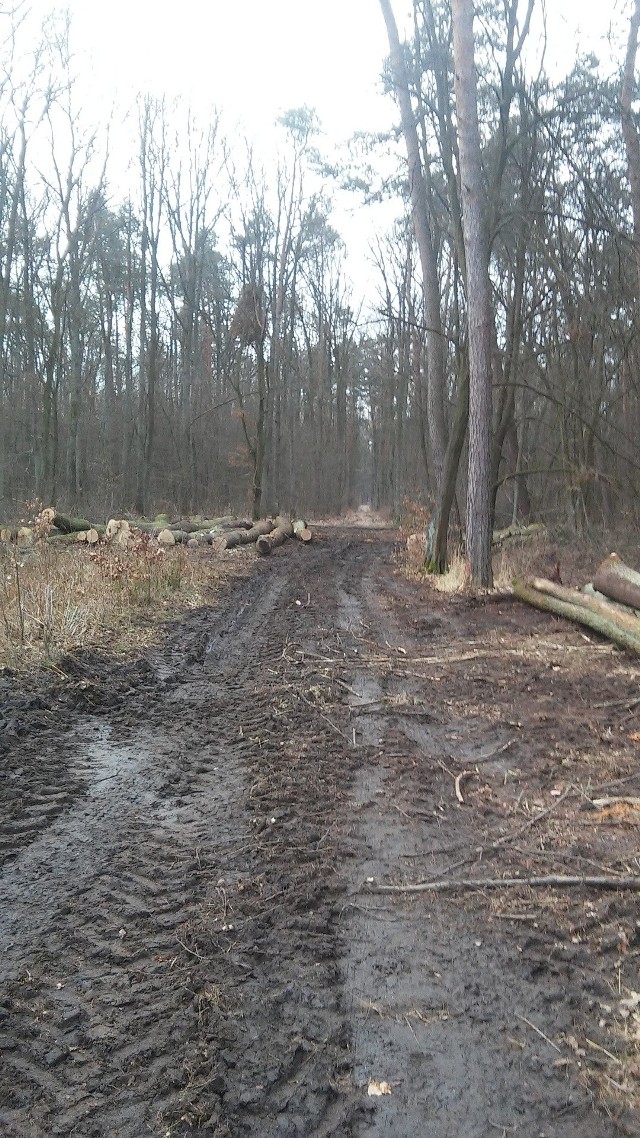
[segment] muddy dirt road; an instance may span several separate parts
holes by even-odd
[[[394,569],[394,533],[326,529],[313,546],[283,548],[227,589],[216,607],[187,615],[146,659],[122,668],[89,653],[60,665],[66,677],[55,690],[25,693],[11,676],[1,680],[3,765],[0,900],[0,1134],[18,1138],[183,1136],[463,1138],[590,1138],[639,1133],[623,1089],[634,1079],[618,1005],[639,986],[637,900],[625,892],[520,888],[432,894],[378,893],[378,884],[558,873],[637,872],[636,828],[585,809],[585,788],[621,786],[638,795],[637,664],[558,621],[506,599],[448,600],[404,580]]]

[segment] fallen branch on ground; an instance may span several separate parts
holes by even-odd
[[[463,779],[473,776],[476,772],[468,770],[464,770],[455,777],[455,793],[457,801],[461,804],[464,804],[464,799],[461,790],[461,784]]]
[[[364,891],[379,893],[404,893],[468,891],[478,889],[495,889],[526,886],[531,887],[551,887],[564,888],[581,887],[601,889],[617,889],[629,891],[640,891],[640,876],[630,876],[617,878],[612,876],[559,876],[554,875],[542,877],[466,879],[455,881],[438,880],[405,885],[386,885],[367,882]]]

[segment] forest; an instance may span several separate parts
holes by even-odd
[[[99,516],[168,512],[283,511],[336,515],[363,502],[400,516],[406,499],[423,504],[439,523],[441,559],[449,531],[463,525],[467,486],[470,357],[468,312],[469,268],[463,223],[460,94],[455,78],[452,6],[439,0],[413,0],[412,34],[404,42],[388,0],[380,0],[371,17],[386,21],[390,55],[380,63],[382,81],[397,104],[397,132],[355,139],[348,163],[323,153],[318,117],[307,107],[290,110],[279,123],[281,148],[266,169],[247,147],[225,136],[222,116],[142,95],[128,118],[135,138],[126,178],[114,173],[109,123],[90,123],[77,95],[70,22],[54,16],[35,44],[18,10],[3,13],[0,166],[0,511],[8,519],[34,499]],[[640,268],[640,150],[635,73],[639,4],[620,42],[614,78],[604,77],[596,57],[572,58],[563,77],[548,75],[532,29],[535,0],[484,0],[476,9],[474,46],[482,202],[490,292],[490,508],[498,524],[542,519],[572,532],[637,523],[640,408],[637,329]],[[365,218],[368,201],[395,201],[399,218],[387,233],[371,232],[370,295],[364,298],[348,280],[348,233],[338,234],[332,219],[332,194],[347,187]]]
[[[251,13],[305,32],[310,53],[317,20],[341,34],[348,9],[365,11],[381,37],[373,55],[390,128],[333,145],[314,107],[292,101],[267,137],[247,138],[230,125],[230,111],[144,91],[112,107],[87,85],[70,15],[34,20],[38,0],[10,0],[0,11],[0,1133],[7,1138],[337,1138],[638,1137],[640,1113],[640,506],[640,98],[636,84],[640,0],[615,5],[607,59],[550,43],[556,9],[535,0],[358,0],[167,6],[143,0],[84,6],[135,46],[136,16],[154,67],[151,19],[188,33],[236,8],[248,27],[245,42],[221,41],[251,87]]]

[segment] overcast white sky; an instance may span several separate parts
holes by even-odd
[[[223,112],[222,129],[227,136],[236,128],[267,154],[274,120],[285,110],[304,105],[317,109],[325,134],[321,147],[325,154],[359,130],[387,130],[398,118],[392,100],[381,93],[380,75],[388,44],[378,0],[171,0],[66,0],[26,0],[35,17],[64,7],[71,12],[72,35],[81,87],[87,91],[85,111],[92,126],[110,118],[114,100],[118,105],[114,122],[122,122],[122,111],[133,105],[138,91],[185,96],[199,111],[214,106]],[[546,0],[549,31],[547,67],[569,70],[579,46],[592,49],[618,67],[623,57],[603,40],[613,20],[625,33],[631,0]],[[342,197],[343,207],[336,221],[360,267],[355,274],[359,277],[373,231],[390,223],[390,208],[362,217],[356,203]],[[396,18],[401,26],[410,19],[411,0],[395,0]],[[110,153],[117,164],[119,127],[111,131]]]
[[[214,104],[223,109],[227,120],[243,119],[247,130],[257,134],[268,128],[281,111],[306,104],[317,109],[328,133],[345,136],[357,129],[371,129],[390,114],[377,88],[385,48],[384,24],[376,0],[173,0],[115,0],[102,4],[86,0],[72,0],[73,22],[78,43],[83,43],[91,56],[95,80],[107,91],[116,87],[122,97],[131,88],[189,94],[195,103]]]
[[[109,0],[101,3],[94,0],[32,0],[33,9],[44,12],[66,6],[72,14],[73,39],[90,69],[93,93],[110,105],[115,91],[125,104],[137,90],[188,94],[195,104],[215,105],[224,110],[226,122],[243,121],[247,131],[259,137],[282,111],[305,104],[317,109],[329,138],[344,139],[356,130],[385,129],[394,117],[392,103],[381,95],[379,76],[388,45],[378,0],[171,0]],[[573,58],[578,41],[607,51],[600,38],[614,17],[623,22],[630,0],[547,0],[551,44],[549,58]],[[395,0],[396,15],[400,25],[409,15],[411,5],[405,0]]]

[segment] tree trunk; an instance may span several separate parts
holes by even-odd
[[[431,455],[436,477],[436,493],[439,497],[443,474],[447,437],[444,407],[445,372],[445,344],[442,327],[440,304],[440,291],[437,258],[431,231],[428,190],[420,153],[420,147],[415,114],[412,106],[407,69],[390,0],[379,0],[387,29],[394,87],[400,110],[402,129],[407,152],[409,188],[414,232],[421,262],[426,333],[428,425]]]
[[[638,34],[640,26],[640,0],[635,0],[634,9],[631,16],[620,99],[623,134],[627,160],[627,167],[631,191],[631,200],[633,219],[633,231],[638,293],[636,304],[640,304],[640,137],[632,108],[635,90],[635,67],[638,43]]]
[[[426,567],[429,572],[439,574],[444,573],[447,567],[449,522],[455,496],[456,485],[462,452],[467,429],[469,410],[469,369],[467,359],[463,357],[461,362],[455,413],[446,453],[444,473],[442,487],[432,528],[428,541]]]
[[[453,0],[452,8],[456,101],[463,215],[463,229],[467,274],[467,310],[470,377],[468,483],[467,496],[467,547],[473,582],[480,586],[492,586],[491,546],[492,524],[491,518],[490,445],[492,409],[491,338],[491,303],[489,273],[489,244],[483,207],[484,193],[482,177],[473,30],[473,0]]]

